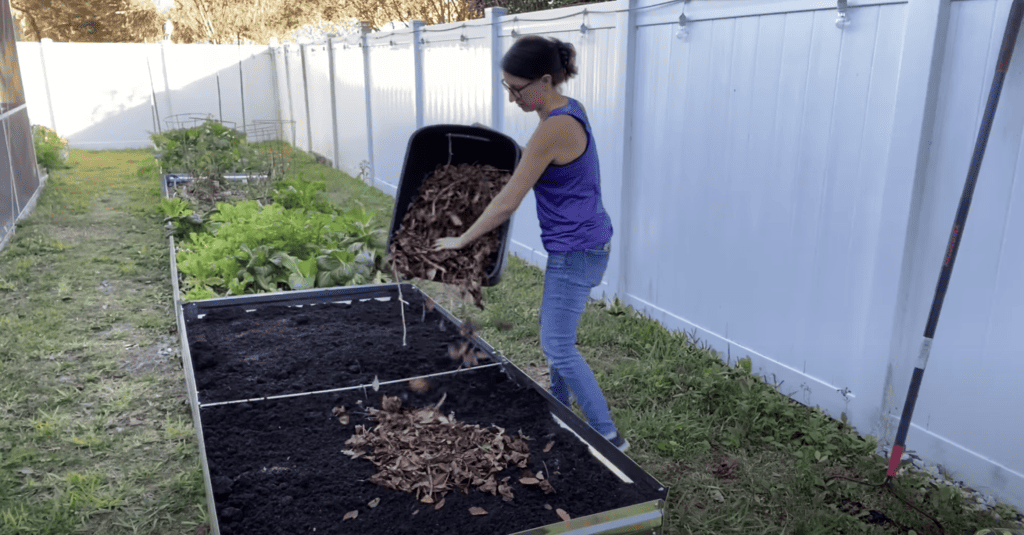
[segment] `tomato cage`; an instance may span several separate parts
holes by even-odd
[[[282,178],[290,166],[290,161],[284,148],[289,146],[286,140],[294,136],[295,122],[291,120],[256,120],[244,125],[244,132],[249,144],[254,147],[265,171],[264,175],[271,180],[276,180]]]
[[[156,158],[160,160],[165,188],[171,188],[192,182],[197,178],[215,178],[246,183],[254,181],[274,181],[283,177],[289,166],[289,162],[286,151],[288,135],[294,128],[294,121],[282,120],[258,120],[239,126],[236,122],[219,120],[208,114],[185,113],[165,117],[166,129],[153,137],[157,151]]]

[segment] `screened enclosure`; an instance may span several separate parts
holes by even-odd
[[[21,76],[16,46],[16,38],[10,6],[8,0],[0,0],[0,124],[0,194],[0,250],[12,236],[17,221],[31,210],[40,189],[41,179],[32,140],[32,134]]]

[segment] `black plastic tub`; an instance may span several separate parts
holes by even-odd
[[[472,164],[489,165],[512,173],[518,164],[521,154],[520,147],[512,138],[490,128],[448,124],[425,126],[414,132],[409,140],[398,189],[386,250],[390,251],[392,240],[411,204],[417,199],[420,188],[425,180],[442,164]],[[501,238],[499,250],[486,270],[488,274],[483,286],[494,286],[499,282],[507,260],[511,219],[498,227]]]

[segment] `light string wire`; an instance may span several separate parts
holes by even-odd
[[[594,10],[585,7],[572,13],[553,17],[525,18],[518,15],[507,15],[493,22],[487,22],[469,23],[465,21],[458,25],[447,28],[431,28],[425,27],[419,31],[423,33],[442,33],[474,27],[485,27],[509,23],[526,22],[544,22],[568,19],[582,15],[599,14],[616,14],[631,11],[637,11],[672,5],[683,4],[685,0],[667,0],[663,2],[628,9]],[[385,34],[371,35],[370,39],[378,40],[403,35],[411,35],[416,30],[410,29],[394,30]]]

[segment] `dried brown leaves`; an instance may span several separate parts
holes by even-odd
[[[483,310],[482,284],[487,278],[492,258],[500,247],[499,232],[496,228],[462,250],[434,251],[434,243],[439,238],[461,236],[480,216],[486,207],[511,177],[508,172],[484,165],[461,164],[457,166],[445,164],[440,166],[422,184],[416,201],[410,205],[394,237],[391,254],[397,271],[406,277],[437,281],[457,286],[474,298],[474,303]]]
[[[378,470],[369,480],[381,486],[413,494],[421,503],[434,504],[437,509],[443,507],[445,495],[453,489],[468,493],[470,486],[501,497],[507,502],[513,498],[508,476],[498,479],[496,475],[512,464],[525,470],[529,454],[528,439],[520,431],[517,436],[510,436],[501,428],[482,428],[478,425],[469,425],[455,420],[454,414],[443,415],[437,406],[402,411],[400,398],[383,396],[381,404],[382,409],[368,408],[369,419],[379,423],[370,430],[357,424],[354,435],[344,443],[352,448],[342,452],[354,458],[363,457],[373,462]],[[545,492],[554,491],[540,473],[533,477]]]

